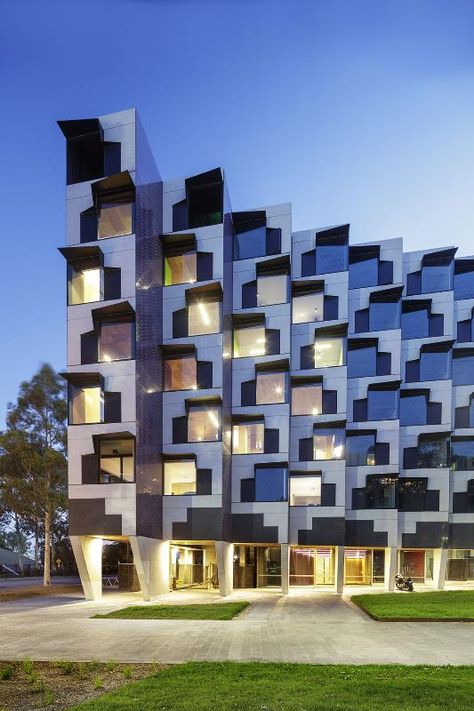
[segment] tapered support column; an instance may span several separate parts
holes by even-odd
[[[384,586],[386,591],[393,591],[395,588],[395,576],[398,571],[397,547],[393,546],[385,548],[384,575]]]
[[[442,548],[434,549],[433,570],[433,585],[435,589],[444,589],[445,585],[446,573],[448,554],[448,549]]]
[[[337,594],[342,594],[343,590],[344,582],[344,558],[345,550],[344,546],[337,546],[335,549],[335,590]]]
[[[170,564],[169,560],[170,554],[169,545],[169,541],[158,540],[140,536],[129,538],[132,550],[134,562],[142,593],[144,600],[149,601],[157,597],[165,594],[169,592],[170,576]]]
[[[72,535],[70,540],[86,600],[97,600],[101,598],[102,594],[102,548],[103,544],[101,539],[89,536],[78,536]]]
[[[289,594],[289,562],[290,548],[289,544],[281,544],[281,585],[283,594]]]
[[[219,591],[221,596],[228,596],[233,590],[233,544],[225,541],[216,541],[215,544],[219,583]]]

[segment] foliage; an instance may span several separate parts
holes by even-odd
[[[10,679],[13,675],[14,671],[12,666],[10,665],[6,665],[2,667],[0,667],[0,680],[6,680]]]
[[[66,419],[67,409],[65,397],[65,387],[61,379],[48,364],[43,364],[30,381],[21,383],[16,404],[8,406],[6,431],[0,435],[0,497],[2,509],[8,512],[16,524],[17,534],[21,527],[26,528],[38,539],[42,528],[44,540],[44,584],[50,584],[50,554],[51,536],[54,525],[64,518],[66,503],[67,482],[65,448],[66,444]]]
[[[458,591],[443,591],[416,593],[395,593],[356,595],[351,597],[352,601],[377,620],[415,620],[419,619],[428,620],[474,620],[474,590],[460,590]]]
[[[247,602],[199,604],[163,605],[132,606],[101,615],[95,615],[94,618],[144,619],[183,619],[206,620],[230,620],[243,611],[250,604]]]

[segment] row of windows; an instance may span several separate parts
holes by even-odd
[[[335,428],[326,432],[320,431],[314,437],[314,461],[346,458],[346,466],[371,464],[375,463],[375,446],[370,435],[350,436],[345,440],[344,430]],[[101,438],[98,445],[99,483],[133,482],[135,478],[135,446],[133,438],[119,439]],[[210,488],[209,470],[197,470],[194,458],[175,458],[164,463],[164,494],[169,495],[198,494],[198,473],[203,471],[207,483],[201,480],[201,492],[211,493]],[[255,484],[255,501],[276,500],[286,500],[287,469],[278,465],[255,465]],[[290,478],[290,505],[319,505],[321,496],[320,474],[304,473]],[[447,441],[426,440],[420,442],[418,447],[422,458],[421,465],[413,468],[435,468],[447,465]],[[474,439],[465,440],[451,440],[451,469],[461,471],[474,471]],[[263,432],[249,430],[243,435],[234,429],[233,435],[234,443],[239,449],[252,448],[260,454],[263,438]],[[368,484],[364,495],[368,493],[379,500],[378,507],[382,507],[379,499],[381,492],[377,487],[392,487],[396,480],[392,475],[376,475],[367,478]],[[412,480],[403,478],[400,482],[401,487],[408,487]],[[416,486],[421,486],[421,479],[415,479]],[[243,487],[249,497],[248,483]],[[94,473],[87,483],[94,483]],[[348,452],[344,453],[344,440]],[[271,492],[279,491],[277,496]],[[371,490],[369,485],[378,490]]]

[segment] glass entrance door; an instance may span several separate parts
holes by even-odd
[[[300,549],[296,548],[291,548],[290,553],[290,565],[289,584],[296,586],[314,586],[315,557],[315,549],[305,548]]]
[[[345,584],[350,585],[370,585],[372,582],[372,551],[368,550],[350,550],[346,549],[345,554]]]

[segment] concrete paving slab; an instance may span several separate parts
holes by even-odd
[[[37,660],[68,659],[79,661],[96,660],[103,661],[180,663],[186,661],[270,661],[363,664],[388,663],[413,664],[474,664],[474,625],[467,623],[379,623],[372,620],[345,598],[331,593],[293,591],[288,595],[250,590],[235,592],[225,599],[209,591],[181,591],[162,596],[157,602],[177,604],[249,600],[253,605],[233,621],[151,620],[91,619],[93,615],[110,611],[132,604],[145,604],[137,594],[108,593],[99,602],[87,602],[73,597],[35,598],[2,603],[0,607],[1,640],[0,657],[6,660],[29,658]]]

